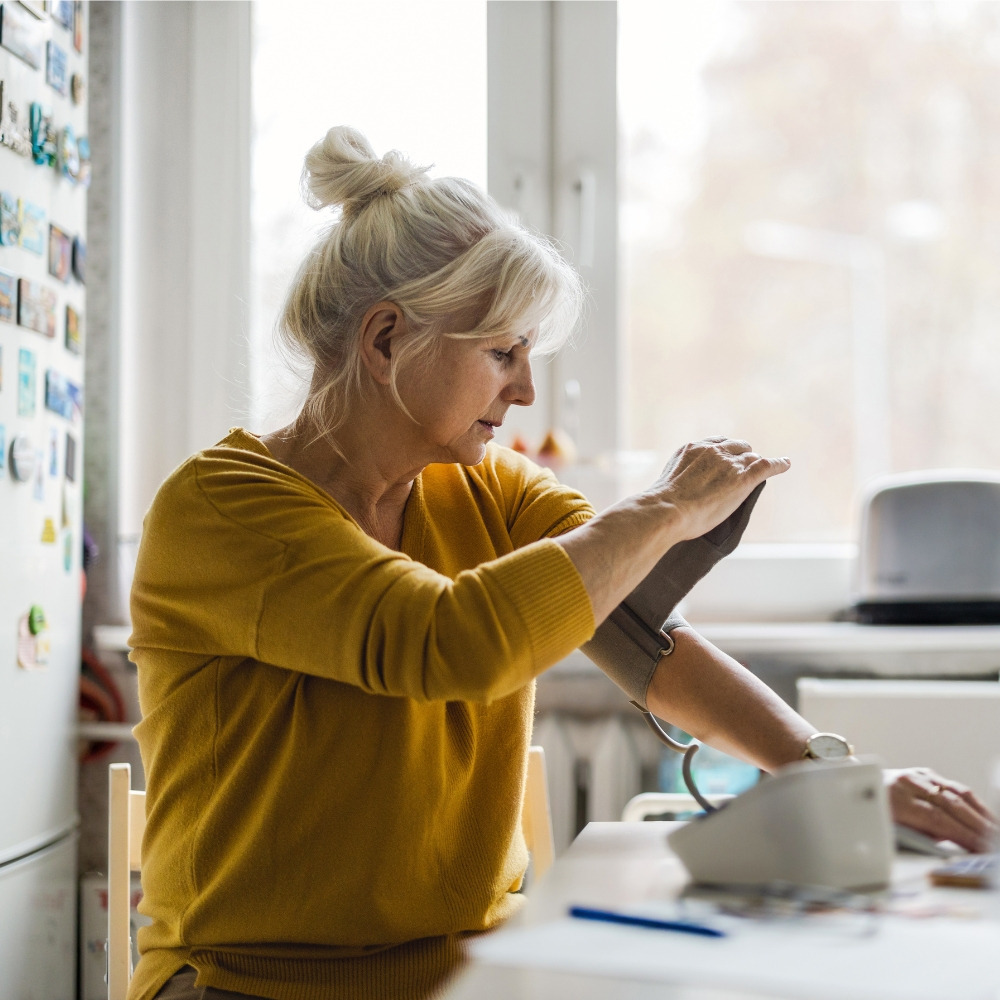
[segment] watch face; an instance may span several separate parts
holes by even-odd
[[[820,733],[812,736],[808,741],[808,746],[812,756],[819,759],[831,760],[848,758],[851,754],[851,748],[845,739],[838,735],[826,733]]]

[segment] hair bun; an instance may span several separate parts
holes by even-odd
[[[329,206],[342,206],[346,213],[359,210],[378,197],[392,194],[422,178],[428,168],[416,166],[395,149],[379,159],[365,136],[359,131],[348,126],[337,126],[330,129],[325,136],[310,149],[305,158],[302,176],[303,195],[310,206],[317,209]]]

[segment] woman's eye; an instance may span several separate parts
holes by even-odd
[[[492,353],[496,360],[503,362],[511,359],[511,353],[498,349],[494,349]]]

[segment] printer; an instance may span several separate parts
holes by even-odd
[[[858,601],[855,608],[857,621],[869,624],[898,625],[1000,624],[1000,472],[956,469],[935,470],[889,476],[874,481],[866,491],[862,503],[858,568]]]

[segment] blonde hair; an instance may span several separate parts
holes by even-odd
[[[302,177],[303,196],[312,208],[339,207],[339,215],[303,261],[289,291],[277,329],[285,344],[313,365],[312,383],[302,411],[321,435],[332,438],[346,418],[353,394],[363,391],[365,383],[359,336],[362,317],[378,301],[393,301],[405,316],[410,333],[391,353],[390,388],[398,404],[405,410],[395,380],[400,368],[431,352],[441,336],[476,339],[538,328],[534,351],[552,353],[568,339],[578,319],[583,297],[581,280],[549,241],[530,232],[472,182],[457,178],[432,178],[395,150],[378,159],[366,138],[354,128],[335,126],[306,154]],[[449,321],[477,316],[470,330],[448,330]]]

